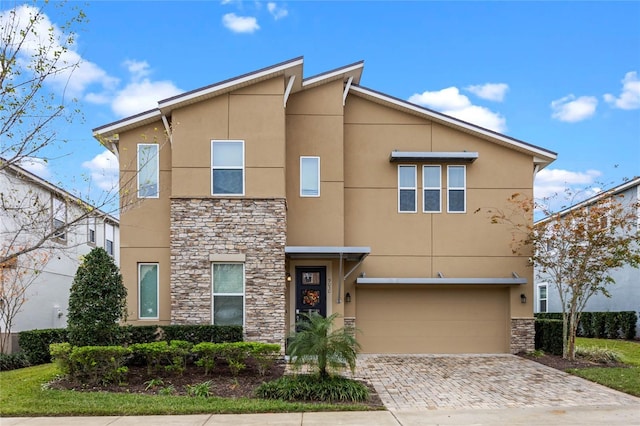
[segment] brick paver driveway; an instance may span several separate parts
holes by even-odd
[[[375,355],[363,354],[358,357],[356,377],[368,380],[376,389],[387,409],[394,411],[424,409],[486,409],[539,407],[611,405],[640,405],[640,399],[513,355]]]

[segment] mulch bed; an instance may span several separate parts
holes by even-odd
[[[607,364],[593,362],[578,358],[573,361],[567,360],[558,355],[545,354],[538,356],[520,353],[519,356],[545,365],[562,371],[565,371],[569,369],[584,368],[590,368],[597,367],[601,368],[618,367],[628,367],[630,366],[622,363],[605,363]]]
[[[49,384],[52,389],[92,392],[117,392],[155,395],[166,394],[162,391],[172,386],[171,395],[188,395],[188,387],[209,381],[210,383],[211,396],[229,398],[255,398],[255,389],[264,382],[272,381],[283,376],[285,372],[285,361],[276,364],[263,376],[259,375],[256,366],[249,361],[246,369],[240,372],[237,376],[233,376],[227,365],[223,362],[217,363],[213,372],[205,376],[203,368],[191,365],[181,374],[167,372],[161,369],[149,375],[146,366],[129,366],[126,383],[118,384],[94,385],[90,386],[63,378]],[[371,384],[365,383],[369,389],[370,395],[369,400],[358,404],[371,407],[373,409],[383,409],[384,405]],[[162,379],[162,384],[150,387],[150,381],[156,379]]]

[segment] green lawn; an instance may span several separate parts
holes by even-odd
[[[0,417],[19,416],[71,416],[84,415],[88,416],[127,415],[153,415],[219,413],[299,412],[306,411],[337,411],[370,410],[370,407],[362,405],[293,403],[280,401],[253,399],[202,398],[181,396],[159,396],[119,393],[62,391],[47,389],[43,386],[58,374],[58,369],[53,363],[11,371],[0,372]]]
[[[628,368],[592,368],[574,369],[567,371],[573,374],[617,390],[640,397],[640,343],[636,342],[601,339],[577,338],[577,345],[583,347],[593,347],[604,348],[618,352],[623,362],[631,366]]]

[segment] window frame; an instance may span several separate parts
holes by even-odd
[[[159,145],[155,143],[137,143],[137,177],[137,198],[144,199],[146,198],[155,199],[159,198]],[[140,179],[142,168],[149,167],[150,161],[146,163],[141,165],[141,157],[140,153],[142,147],[154,147],[156,152],[154,156],[155,158],[155,184],[156,190],[154,195],[141,195],[141,184]]]
[[[211,139],[211,146],[210,158],[211,170],[210,178],[211,192],[211,196],[228,197],[245,196],[246,190],[246,169],[245,146],[245,140],[229,140]],[[239,193],[214,193],[214,170],[242,170],[242,191]],[[237,143],[241,145],[242,153],[242,166],[214,166],[214,143]]]
[[[159,285],[160,277],[159,262],[139,262],[138,265],[138,320],[158,320],[160,312],[159,298],[160,292]],[[142,316],[142,294],[141,287],[142,281],[141,266],[156,266],[156,299],[155,303],[156,311],[156,316],[152,317],[148,316]]]
[[[321,186],[320,175],[321,169],[320,156],[300,156],[300,197],[309,198],[315,198],[320,197]],[[303,159],[316,159],[317,161],[316,166],[317,164],[317,185],[316,194],[303,194]]]
[[[52,198],[52,209],[51,222],[53,234],[52,233],[52,238],[62,242],[67,242],[67,228],[68,210],[66,201],[56,196]],[[60,222],[62,224],[58,226],[56,222]],[[62,211],[62,215],[60,214]]]
[[[87,223],[88,230],[87,231],[87,243],[92,246],[95,246],[97,242],[96,221],[96,217],[89,217]]]
[[[549,309],[549,287],[547,283],[537,284],[537,312],[540,313],[547,313]],[[542,287],[544,287],[546,293],[545,298],[541,298],[541,293],[540,291]],[[541,308],[541,302],[544,301],[545,303],[545,308],[543,311]]]
[[[109,223],[105,223],[105,249],[110,256],[114,257],[115,249],[115,244],[114,246],[115,238],[115,226]],[[109,245],[111,247],[109,250]],[[111,237],[111,239],[108,238]]]
[[[467,193],[466,182],[466,165],[447,165],[447,213],[458,214],[462,214],[466,213],[467,209],[467,202],[466,197]],[[463,192],[463,210],[451,210],[451,191],[460,191],[461,189]],[[451,169],[459,169],[463,170],[463,187],[455,187],[451,185]]]
[[[418,198],[417,191],[418,187],[417,178],[417,165],[405,164],[399,164],[397,171],[397,183],[398,187],[397,204],[398,213],[418,213]],[[414,196],[414,210],[401,210],[401,191],[407,191],[412,189]],[[414,175],[414,186],[410,187],[405,187],[401,186],[401,175],[400,170],[403,168],[412,168]]]
[[[211,262],[211,270],[210,268],[211,276],[211,324],[215,326],[215,297],[218,296],[224,297],[225,296],[242,296],[242,327],[244,327],[246,322],[246,267],[244,262]],[[242,293],[215,293],[215,284],[214,279],[215,275],[214,271],[215,265],[242,265]]]
[[[422,191],[423,195],[422,206],[423,206],[422,213],[442,213],[442,165],[422,165]],[[438,210],[426,210],[426,190],[438,190]],[[438,186],[427,186],[425,179],[426,174],[425,170],[429,168],[438,168]]]

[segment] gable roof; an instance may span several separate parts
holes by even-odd
[[[533,156],[535,165],[541,170],[557,158],[556,153],[546,149],[423,107],[359,85],[365,61],[357,62],[307,78],[303,80],[303,56],[280,63],[159,101],[158,107],[93,129],[94,137],[102,143],[108,142],[112,144],[117,143],[118,133],[160,120],[166,121],[174,109],[215,97],[277,76],[284,76],[287,86],[285,94],[285,103],[287,95],[340,79],[347,84],[344,95],[351,94],[385,106],[425,118],[440,124]],[[108,149],[115,151],[116,147],[112,145]]]

